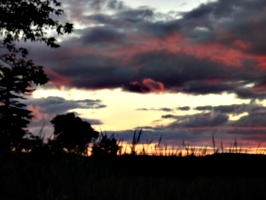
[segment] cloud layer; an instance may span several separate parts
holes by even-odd
[[[53,51],[42,48],[43,53],[37,52],[31,52],[34,58],[48,68],[46,72],[54,84],[58,86],[62,85],[73,87],[91,89],[114,88],[123,87],[124,90],[143,93],[168,91],[188,93],[197,95],[214,93],[218,94],[223,92],[234,93],[240,98],[256,98],[263,99],[265,95],[265,73],[266,65],[264,28],[266,21],[266,3],[260,0],[217,1],[204,4],[188,12],[179,13],[177,10],[175,14],[160,13],[153,9],[148,7],[130,8],[120,1],[115,0],[76,1],[69,0],[65,2],[66,20],[73,21],[77,27],[74,33],[75,37],[70,37],[63,40],[60,49]]]
[[[102,104],[100,100],[96,99],[97,100],[87,99],[75,101],[73,100],[67,100],[63,98],[59,97],[52,96],[45,98],[34,99],[32,98],[24,102],[28,105],[27,108],[28,110],[32,111],[33,117],[32,121],[29,126],[30,127],[30,131],[34,133],[35,134],[40,132],[42,126],[45,125],[43,131],[44,134],[49,135],[53,133],[53,130],[51,125],[50,122],[56,115],[66,114],[68,112],[74,112],[70,110],[77,109],[82,109],[86,110],[93,109],[101,109],[106,107],[106,105]],[[101,120],[97,119],[82,119],[87,121],[92,125],[100,125],[102,124]],[[75,113],[78,115],[81,113]]]
[[[207,144],[211,144],[211,138],[213,135],[216,139],[223,140],[228,143],[232,143],[233,139],[237,139],[247,144],[249,143],[258,145],[260,143],[266,141],[265,131],[266,133],[266,124],[265,120],[266,116],[266,107],[261,104],[252,101],[248,104],[239,104],[215,106],[208,106],[186,107],[179,107],[171,109],[170,108],[148,109],[142,108],[137,110],[143,112],[162,111],[166,114],[161,115],[161,119],[155,120],[155,126],[143,127],[146,131],[150,132],[150,136],[152,136],[154,132],[156,139],[160,133],[163,138],[166,133],[166,139],[171,142],[175,141],[179,141],[180,145],[183,139],[194,142],[200,141],[204,143],[204,140]],[[175,114],[181,112],[193,111],[194,114]]]
[[[51,82],[58,88],[62,86],[92,90],[121,88],[125,91],[139,93],[161,93],[166,92],[199,95],[231,93],[242,99],[256,99],[263,100],[266,96],[266,42],[265,38],[266,26],[266,2],[261,0],[236,0],[232,1],[220,0],[203,4],[193,10],[186,12],[173,11],[169,13],[162,13],[150,7],[131,8],[121,1],[117,0],[82,0],[78,1],[66,0],[63,3],[66,15],[64,20],[74,22],[76,29],[70,37],[61,38],[61,49],[52,50],[37,44],[27,44],[33,59],[39,64],[44,65]],[[257,142],[264,138],[263,134],[266,130],[265,117],[266,109],[262,105],[250,103],[230,105],[191,107],[187,106],[176,108],[140,108],[139,111],[153,111],[168,112],[156,120],[157,125],[146,127],[150,134],[155,134],[163,133],[166,138],[179,138],[195,140],[196,136],[210,139],[210,135],[215,134],[221,137],[230,138],[238,136],[247,140],[252,138]],[[99,108],[104,107],[101,102],[92,100],[72,101],[51,97],[36,103],[30,101],[31,108],[39,119],[75,108],[91,107],[95,106]],[[196,114],[177,115],[176,112],[188,112],[193,110]],[[169,119],[167,125],[158,123],[164,122]],[[46,114],[41,115],[43,107]],[[232,116],[240,118],[233,121]],[[95,123],[102,123],[96,119]]]

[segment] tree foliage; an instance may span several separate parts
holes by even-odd
[[[54,49],[60,46],[56,43],[55,37],[47,37],[48,31],[54,31],[59,35],[69,33],[71,33],[73,29],[73,25],[69,23],[62,24],[55,18],[62,14],[61,3],[56,0],[0,0],[0,85],[0,142],[1,148],[17,148],[21,144],[20,140],[27,132],[26,128],[32,117],[33,117],[30,111],[26,109],[26,105],[20,102],[19,100],[24,99],[33,92],[36,85],[42,85],[47,83],[48,79],[44,71],[42,66],[35,65],[33,61],[27,59],[28,52],[27,48],[17,47],[19,41],[38,41],[43,42]]]
[[[66,149],[69,152],[82,154],[80,153],[87,153],[89,143],[94,139],[98,137],[99,133],[93,129],[89,123],[85,121],[83,121],[78,117],[76,117],[74,113],[68,113],[64,115],[58,115],[54,117],[51,121],[54,127],[54,136],[55,134],[54,142],[55,140],[57,145],[59,144],[62,149]]]
[[[60,8],[62,3],[56,0],[0,0],[0,34],[5,36],[5,38],[2,44],[7,46],[9,50],[13,50],[11,43],[22,39],[25,41],[29,40],[32,41],[40,41],[45,42],[48,46],[53,47],[59,47],[54,37],[46,37],[48,30],[56,30],[57,34],[72,33],[73,25],[69,23],[61,24],[55,17],[62,15],[64,11]]]

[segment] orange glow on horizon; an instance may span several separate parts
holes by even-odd
[[[215,147],[206,145],[204,146],[195,146],[191,145],[185,146],[173,146],[175,145],[169,146],[165,144],[161,144],[159,147],[157,143],[145,144],[138,144],[133,147],[133,145],[129,143],[119,143],[117,144],[121,147],[120,149],[117,153],[117,155],[131,154],[133,150],[134,151],[136,156],[137,155],[160,156],[187,156],[191,155],[198,156],[202,156],[211,155],[215,153],[213,152],[222,153],[229,153],[252,154],[258,154],[265,155],[266,153],[266,147],[260,146],[262,145],[248,146],[239,146],[231,144],[232,145],[225,145],[224,147],[218,146]],[[90,146],[88,152],[88,156],[92,155],[91,154],[91,147],[93,146]]]

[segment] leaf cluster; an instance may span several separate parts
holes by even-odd
[[[63,10],[61,8],[61,3],[56,0],[0,0],[0,35],[4,35],[5,39],[2,44],[4,45],[12,43],[16,41],[24,40],[25,41],[29,40],[32,41],[41,41],[46,43],[49,47],[55,48],[59,47],[54,37],[47,37],[48,30],[56,30],[57,34],[60,35],[67,33],[71,33],[73,29],[73,24],[68,23],[62,24],[55,18],[63,14]]]

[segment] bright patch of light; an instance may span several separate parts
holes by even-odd
[[[52,96],[56,96],[64,98],[68,100],[72,100],[93,99],[93,100],[100,99],[103,104],[107,106],[106,108],[98,109],[77,109],[71,110],[79,113],[83,117],[97,119],[101,120],[105,125],[99,126],[102,130],[117,130],[134,129],[135,127],[152,126],[154,125],[154,121],[160,119],[162,115],[169,114],[181,115],[185,113],[190,114],[197,113],[191,109],[190,111],[182,111],[176,110],[172,112],[167,112],[155,110],[166,107],[174,110],[175,108],[180,107],[187,106],[191,107],[211,105],[213,106],[249,103],[249,100],[242,100],[236,99],[234,95],[230,94],[216,95],[213,94],[209,95],[200,95],[196,96],[179,93],[149,94],[142,94],[125,92],[120,89],[107,90],[109,89],[90,91],[78,89],[66,89],[62,88],[62,90],[52,89],[44,89],[40,88],[33,93],[33,98],[39,98]],[[154,110],[142,111],[136,110],[140,108],[154,109]],[[169,122],[169,120],[165,120],[157,124]]]
[[[209,32],[210,30],[206,27],[196,27],[195,29],[196,31],[200,31]]]
[[[165,13],[173,11],[182,12],[189,11],[197,7],[202,4],[210,2],[215,2],[215,0],[175,0],[177,1],[171,0],[156,0],[158,1],[152,0],[133,0],[135,1],[129,0],[124,0],[125,4],[134,8],[142,6],[147,6],[153,8],[154,8],[159,12],[163,12]]]
[[[241,117],[249,115],[248,114],[248,112],[244,112],[244,113],[237,115],[229,115],[229,120],[232,121],[230,120],[235,121],[236,121],[240,119]]]
[[[247,84],[243,87],[246,88],[251,88],[255,86],[255,83],[249,83],[251,84]]]

